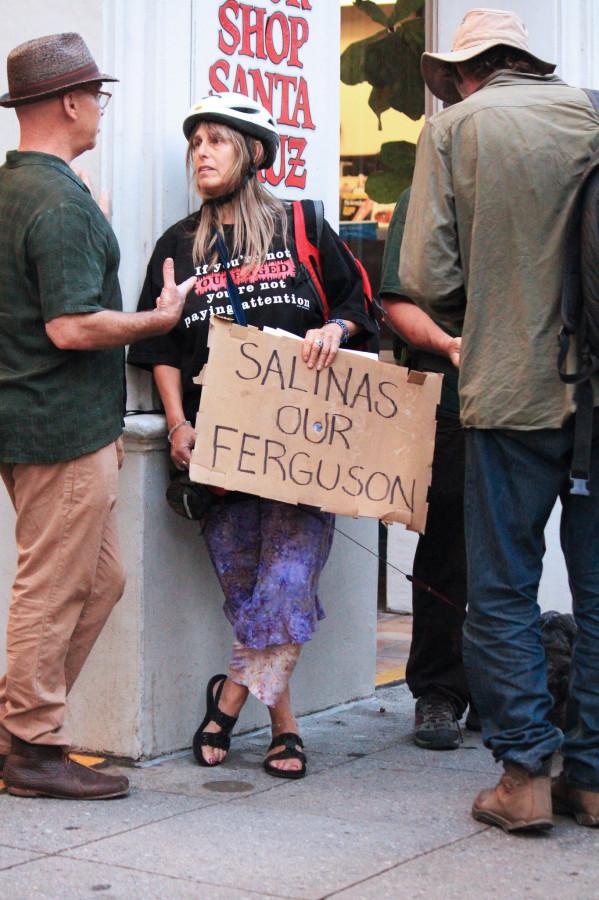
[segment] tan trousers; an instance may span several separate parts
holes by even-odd
[[[0,473],[16,511],[17,571],[10,604],[7,635],[7,673],[0,681],[0,753],[8,752],[11,733],[30,743],[70,745],[64,724],[66,698],[114,605],[122,595],[125,579],[119,551],[115,508],[118,478],[118,455],[116,442],[97,451],[67,462],[48,465],[0,464]]]

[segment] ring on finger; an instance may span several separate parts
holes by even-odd
[[[318,338],[315,342],[314,341],[315,345],[322,349],[324,342],[322,338]]]

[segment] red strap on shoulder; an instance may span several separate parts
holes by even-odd
[[[365,298],[365,306],[368,311],[370,306],[372,304],[373,294],[372,288],[369,276],[361,260],[353,254],[346,242],[343,243],[346,249],[351,256],[361,276]]]
[[[295,199],[292,203],[293,216],[294,238],[298,260],[304,265],[310,276],[314,286],[318,293],[323,306],[325,320],[329,315],[329,305],[324,291],[321,260],[319,249],[308,239],[302,202]]]

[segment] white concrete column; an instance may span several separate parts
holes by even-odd
[[[135,310],[148,259],[156,240],[166,228],[187,214],[189,205],[185,168],[186,143],[180,126],[190,104],[191,0],[105,0],[104,35],[105,58],[121,81],[114,89],[114,98],[103,129],[102,146],[102,168],[104,184],[111,190],[113,201],[113,224],[121,250],[120,278],[125,309]],[[128,408],[151,410],[155,406],[150,377],[138,370],[128,369]]]

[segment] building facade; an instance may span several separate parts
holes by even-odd
[[[119,76],[96,149],[78,161],[98,187],[112,194],[113,224],[123,254],[120,275],[126,309],[134,310],[148,259],[157,236],[194,206],[185,171],[185,143],[180,124],[191,103],[210,90],[235,89],[252,94],[272,106],[283,134],[281,156],[266,178],[272,190],[283,197],[322,197],[329,220],[338,225],[341,143],[349,154],[362,128],[376,130],[376,120],[344,121],[339,102],[339,54],[342,44],[340,5],[331,0],[89,0],[84,5],[56,0],[3,0],[0,57],[23,40],[58,31],[79,31],[104,70]],[[163,502],[167,476],[165,427],[149,377],[138,371],[128,373],[127,459],[121,476],[120,527],[128,574],[127,591],[104,631],[72,696],[73,729],[81,746],[135,759],[153,757],[188,747],[200,713],[206,679],[224,666],[231,635],[222,615],[220,593],[196,524],[178,519]],[[294,703],[301,714],[367,695],[374,689],[378,534],[375,521],[339,519],[332,555],[321,582],[321,598],[329,615],[302,657],[294,683]],[[599,12],[597,0],[514,0],[493,5],[517,10],[528,24],[533,48],[545,58],[557,60],[561,74],[574,85],[599,85]],[[425,18],[428,47],[446,47],[468,3],[457,0],[427,0]],[[2,636],[15,559],[12,510],[2,492],[0,513],[5,539],[0,547],[1,629]],[[5,110],[0,117],[0,155],[17,145],[15,113]],[[409,562],[411,543],[400,525],[391,530],[390,554]],[[264,710],[250,700],[242,715],[241,728],[265,724]],[[416,142],[419,125],[406,122],[402,140]],[[5,72],[1,72],[0,90],[5,91]],[[563,577],[557,561],[554,578]]]

